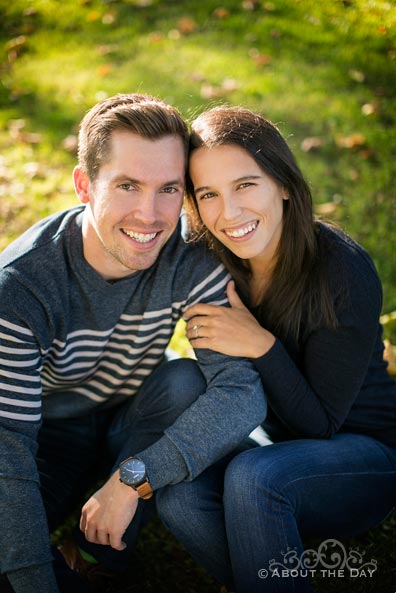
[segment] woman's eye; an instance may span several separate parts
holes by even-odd
[[[239,183],[238,189],[243,189],[253,185],[253,183],[249,182],[244,182],[240,184]]]
[[[208,192],[199,196],[199,200],[203,200],[208,199],[215,196],[215,193],[213,192]]]

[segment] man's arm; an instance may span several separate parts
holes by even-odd
[[[8,298],[2,301],[3,305],[0,315],[0,511],[2,519],[2,526],[0,530],[0,573],[7,573],[16,593],[36,593],[35,580],[42,580],[40,591],[47,593],[57,593],[58,589],[52,571],[51,564],[50,542],[45,512],[40,492],[39,479],[35,457],[38,430],[40,426],[41,410],[41,386],[39,372],[41,361],[39,350],[32,333],[24,322],[17,318],[12,312],[13,300]],[[4,305],[10,302],[9,311],[4,310]]]
[[[242,441],[264,420],[267,408],[266,401],[259,376],[252,363],[245,359],[230,357],[208,350],[197,349],[196,353],[199,365],[207,381],[207,389],[166,431],[161,439],[136,455],[145,462],[148,477],[153,490],[185,480],[192,480],[213,463],[231,451]],[[90,541],[96,543],[115,543],[115,549],[123,549],[122,536],[134,515],[138,496],[130,487],[118,483],[118,469],[104,486],[84,505],[81,524]],[[193,269],[197,278],[193,284],[188,297],[184,302],[182,310],[197,302],[207,302],[224,305],[226,301],[225,290],[229,277],[222,266],[217,264],[204,276],[198,260],[194,260],[195,269],[190,264],[187,268],[189,275]]]

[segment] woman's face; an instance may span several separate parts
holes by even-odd
[[[228,144],[211,148],[203,147],[197,149],[191,154],[189,168],[200,215],[208,230],[222,243],[238,257],[263,266],[269,265],[275,253],[282,233],[283,203],[287,196],[283,188],[264,172],[246,150],[235,144]]]

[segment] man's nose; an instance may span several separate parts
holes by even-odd
[[[139,198],[135,212],[135,216],[138,220],[147,225],[153,224],[157,219],[157,208],[158,206],[156,193],[152,192],[146,192],[139,197]]]

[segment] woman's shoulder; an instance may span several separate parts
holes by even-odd
[[[325,260],[330,286],[333,295],[348,294],[350,299],[354,300],[362,297],[372,299],[378,303],[382,302],[382,289],[380,280],[376,269],[373,260],[363,246],[338,227],[320,222],[319,226],[318,239],[320,246],[320,252]]]
[[[363,246],[360,244],[344,231],[340,228],[327,223],[318,222],[318,240],[322,248],[321,252],[330,265],[338,270],[343,267],[352,273],[360,275],[362,273],[367,274],[370,270],[376,277],[377,274],[373,260]]]

